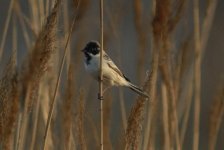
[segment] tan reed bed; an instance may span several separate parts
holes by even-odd
[[[93,81],[84,71],[82,63],[82,55],[80,51],[89,39],[99,40],[100,35],[99,12],[99,3],[88,0],[63,0],[60,7],[54,1],[46,0],[35,1],[31,0],[24,2],[12,0],[7,3],[7,10],[2,27],[2,32],[0,44],[1,63],[0,84],[0,149],[12,150],[34,149],[43,149],[43,143],[46,142],[45,149],[53,149],[57,150],[64,149],[73,150],[84,149],[99,149],[102,142],[100,138],[100,130],[104,132],[103,137],[104,149],[116,149],[121,150],[126,149],[147,150],[162,149],[166,150],[173,149],[200,149],[205,145],[211,150],[223,148],[222,138],[223,116],[223,81],[219,87],[214,87],[214,97],[210,99],[210,116],[205,119],[204,108],[203,92],[206,87],[201,86],[205,83],[201,69],[206,47],[209,43],[209,37],[216,13],[217,0],[207,1],[206,7],[202,7],[202,2],[198,3],[192,10],[192,1],[182,0],[178,1],[164,0],[141,1],[137,0],[128,2],[115,0],[115,1],[104,1],[104,37],[105,49],[108,50],[116,64],[121,67],[128,76],[142,82],[146,67],[151,72],[144,81],[147,87],[143,87],[150,96],[150,101],[145,101],[140,96],[136,99],[130,96],[129,90],[119,89],[119,95],[117,88],[113,88],[105,94],[103,124],[100,129],[100,121],[97,97],[97,82]],[[205,122],[209,127],[206,134],[198,131],[205,131],[204,126]],[[77,15],[75,27],[71,30],[73,19]],[[62,58],[66,66],[62,69]],[[12,43],[8,52],[8,43]],[[54,99],[54,108],[50,107]],[[48,135],[43,140],[47,129]],[[70,33],[71,39],[66,40]],[[52,121],[47,121],[50,115]],[[66,55],[62,52],[67,49]],[[60,70],[61,76],[57,78]],[[57,90],[54,89],[57,83]],[[30,9],[25,10],[26,6]]]

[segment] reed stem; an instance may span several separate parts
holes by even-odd
[[[104,27],[103,24],[103,0],[100,0],[100,26],[101,34],[100,41],[101,45],[100,54],[100,72],[99,89],[99,93],[98,98],[100,101],[100,149],[103,150],[104,148],[103,139],[104,141],[103,121],[104,120],[103,118],[104,114],[103,116],[103,79],[102,70],[102,66],[103,54],[102,56],[103,48],[103,30],[104,32],[103,27]]]
[[[200,32],[199,12],[199,0],[195,0],[194,3],[194,17],[193,15],[194,21],[194,35],[195,53],[194,72],[194,87],[195,91],[194,110],[194,118],[193,141],[193,150],[198,150],[199,148],[199,141],[200,117],[200,108],[201,90],[201,51]]]

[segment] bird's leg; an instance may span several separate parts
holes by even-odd
[[[104,94],[110,87],[111,86],[106,86],[108,87],[104,88],[102,93]],[[98,98],[99,100],[103,100],[103,96],[100,96],[100,93],[98,93]]]
[[[100,93],[98,93],[98,98],[99,100],[103,100],[103,96],[100,95]]]
[[[103,100],[103,94],[104,92],[102,93],[102,95],[100,93],[98,93],[98,98],[99,100]],[[98,76],[98,80],[99,82],[103,82],[103,80],[100,78],[100,76]],[[104,91],[104,90],[103,91]]]
[[[103,89],[103,93],[107,91],[111,86],[107,86],[107,87]]]

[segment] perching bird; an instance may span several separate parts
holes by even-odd
[[[128,87],[132,90],[141,95],[147,98],[148,98],[148,96],[143,90],[131,83],[129,79],[124,75],[114,63],[106,53],[107,52],[103,51],[102,71],[103,77],[103,82],[106,87],[115,86],[123,86]],[[86,71],[97,80],[99,80],[100,72],[100,44],[96,41],[90,41],[85,47],[82,51],[84,53],[85,59],[85,63],[84,61]]]

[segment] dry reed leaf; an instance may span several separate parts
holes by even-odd
[[[135,26],[137,33],[139,48],[138,54],[137,69],[138,77],[141,81],[143,76],[143,74],[142,73],[144,69],[144,65],[146,60],[146,46],[147,42],[146,40],[147,32],[145,32],[146,28],[143,28],[146,26],[143,26],[144,22],[142,21],[146,21],[142,18],[142,4],[141,0],[134,0],[134,20]]]
[[[78,109],[76,121],[76,130],[78,141],[77,146],[79,147],[76,147],[82,150],[86,150],[87,148],[84,130],[84,117],[85,111],[84,107],[85,109],[84,100],[84,93],[81,89],[79,96],[78,106],[77,110]]]
[[[9,62],[3,72],[4,75],[0,81],[0,146],[2,143],[3,149],[10,149],[9,141],[13,139],[11,139],[12,134],[15,123],[17,117],[19,105],[18,98],[18,90],[17,77],[15,65],[16,63],[16,59],[15,54],[14,52]]]
[[[70,64],[69,67],[67,83],[66,91],[65,96],[65,98],[63,102],[62,107],[63,127],[63,134],[64,148],[68,150],[70,137],[71,136],[70,132],[72,127],[72,101],[75,95],[74,96],[75,87],[74,78],[74,74],[73,65]]]
[[[112,104],[112,95],[110,94],[105,98],[106,100],[104,102],[104,124],[103,128],[104,132],[104,148],[108,150],[112,150],[113,149],[110,137],[111,123],[111,119],[112,121],[111,117],[112,107],[111,108]]]

